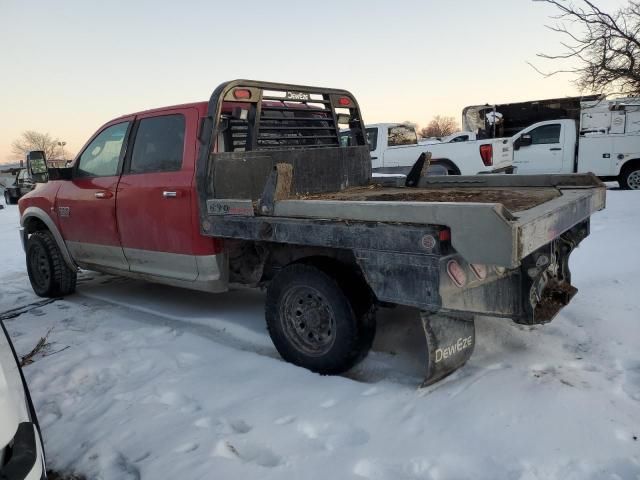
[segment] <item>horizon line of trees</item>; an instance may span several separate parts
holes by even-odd
[[[16,162],[25,160],[26,154],[30,151],[39,150],[44,151],[47,159],[54,160],[64,160],[75,157],[70,152],[64,149],[65,143],[60,141],[59,137],[53,137],[48,133],[43,133],[32,130],[24,130],[18,138],[13,141],[11,145],[11,154],[12,158],[9,162],[14,161]]]
[[[459,125],[453,116],[435,115],[425,127],[420,128],[417,123],[409,121],[402,122],[402,124],[415,129],[420,138],[441,138],[456,132],[460,130]]]

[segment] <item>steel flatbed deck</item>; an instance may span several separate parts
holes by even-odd
[[[414,228],[418,226],[444,226],[450,228],[452,245],[468,261],[510,268],[517,268],[523,258],[605,206],[606,187],[593,175],[572,175],[440,177],[424,178],[417,188],[378,185],[351,188],[338,192],[298,195],[294,198],[275,201],[272,215],[262,216],[250,199],[227,200],[241,206],[246,215],[217,217],[212,220],[214,234],[229,238],[264,240],[264,234],[256,231],[255,237],[246,231],[241,232],[237,227],[243,216],[248,224],[261,225],[264,233],[267,224],[274,227],[284,221],[299,228],[308,220],[320,220],[342,224],[346,221],[396,225],[407,224]],[[319,245],[336,242],[324,236],[308,236],[305,241],[295,238],[296,242]],[[277,241],[287,241],[279,236]]]

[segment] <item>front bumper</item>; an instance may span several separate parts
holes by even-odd
[[[43,465],[43,454],[38,430],[32,422],[22,422],[19,425],[15,435],[8,449],[8,459],[5,459],[4,465],[0,466],[0,480],[42,480],[46,479],[46,472]]]

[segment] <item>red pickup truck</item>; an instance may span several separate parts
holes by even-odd
[[[19,201],[28,275],[37,295],[53,297],[74,293],[78,267],[215,293],[226,291],[231,283],[267,287],[266,321],[273,343],[286,360],[324,374],[339,373],[355,365],[369,351],[375,332],[375,310],[378,305],[408,305],[420,312],[428,349],[426,383],[434,382],[465,363],[474,348],[474,315],[493,315],[524,324],[547,323],[574,295],[568,264],[569,253],[589,234],[589,215],[604,207],[605,188],[593,175],[427,177],[428,156],[422,154],[406,180],[392,179],[393,185],[371,184],[371,161],[362,117],[354,96],[342,90],[238,80],[219,85],[208,102],[179,105],[122,116],[103,125],[83,147],[70,168],[48,168],[40,152],[32,152],[28,165],[39,186]],[[354,138],[348,147],[340,144],[340,128],[349,128]]]

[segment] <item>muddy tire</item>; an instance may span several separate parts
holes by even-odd
[[[30,235],[26,247],[26,261],[28,274],[32,288],[37,295],[43,297],[59,297],[68,295],[75,292],[77,276],[75,271],[66,264],[52,234],[48,231],[37,231]]]
[[[619,178],[619,184],[622,189],[629,190],[640,190],[640,163],[635,163],[635,164],[624,167],[621,172]]]
[[[277,274],[271,282],[267,291],[266,308],[266,322],[272,341],[283,359],[291,363],[321,374],[338,374],[349,370],[367,355],[375,335],[375,311],[371,299],[366,295],[357,295],[328,271],[309,264],[300,263],[287,266]]]

